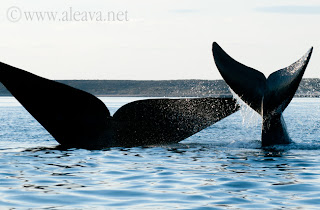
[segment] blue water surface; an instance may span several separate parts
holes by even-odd
[[[320,99],[310,98],[294,98],[284,114],[289,133],[295,144],[288,146],[277,147],[273,150],[264,150],[260,148],[260,116],[245,107],[239,111],[178,144],[160,146],[125,148],[113,148],[102,150],[71,149],[62,151],[55,148],[58,144],[44,128],[12,97],[0,97],[0,209],[16,208],[81,209],[235,209],[316,209],[320,204]],[[101,97],[112,113],[124,104],[142,98],[116,97]]]

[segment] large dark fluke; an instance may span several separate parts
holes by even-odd
[[[112,117],[104,103],[94,96],[88,93],[57,82],[40,77],[20,69],[10,66],[6,64],[0,63],[0,80],[12,94],[41,125],[62,145],[67,147],[88,148],[98,148],[120,146],[134,146],[160,144],[177,143],[235,112],[238,108],[234,100],[230,98],[205,98],[183,99],[153,99],[137,101],[127,104],[120,108]]]

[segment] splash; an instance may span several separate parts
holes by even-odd
[[[240,107],[239,111],[242,118],[242,125],[246,127],[247,128],[256,126],[260,125],[262,120],[260,115],[256,112],[241,99],[230,87],[230,90],[232,94],[234,99],[236,99],[237,103]]]

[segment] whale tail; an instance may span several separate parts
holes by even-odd
[[[99,100],[94,96],[88,93],[72,87],[53,81],[43,78],[28,72],[0,62],[0,81],[23,106],[61,145],[79,145],[80,148],[87,144],[89,138],[93,143],[96,138],[95,144],[100,144],[99,137],[109,123],[110,115],[109,111],[103,102]]]
[[[233,91],[247,104],[258,113],[262,116],[263,120],[262,131],[262,146],[268,146],[276,144],[289,144],[291,141],[287,132],[285,123],[282,116],[282,113],[291,101],[298,87],[310,59],[313,48],[310,49],[306,54],[293,64],[287,67],[274,72],[267,78],[260,72],[250,67],[244,65],[238,62],[231,57],[214,41],[212,49],[215,63],[219,71],[223,78]]]
[[[234,99],[230,98],[194,98],[172,99],[151,99],[135,101],[127,104],[118,109],[112,117],[109,110],[101,100],[89,93],[58,82],[43,78],[28,72],[0,62],[0,81],[37,121],[64,147],[87,148],[92,149],[117,146],[126,147],[148,145],[177,143],[237,111],[239,107]]]

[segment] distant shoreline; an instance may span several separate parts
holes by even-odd
[[[178,97],[233,97],[226,83],[222,80],[58,80],[56,81],[90,93],[96,96],[105,97]],[[296,93],[295,97],[320,97],[320,79],[316,78],[307,78],[302,80]],[[11,95],[4,86],[0,82],[0,96],[11,96]]]

